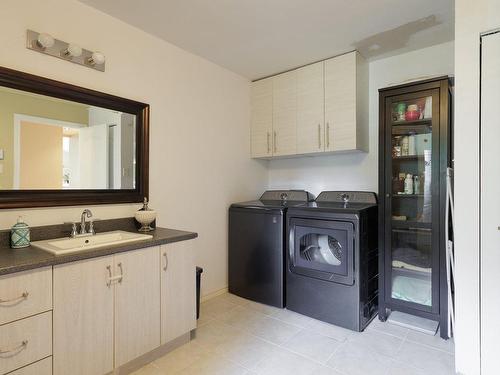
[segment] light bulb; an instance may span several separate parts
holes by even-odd
[[[62,54],[63,55],[67,57],[77,57],[81,56],[82,52],[82,48],[79,46],[75,44],[69,44],[67,48],[61,52]]]
[[[53,46],[55,42],[54,38],[49,34],[45,33],[40,33],[38,36],[36,43],[39,47],[44,48],[49,48]]]
[[[88,63],[92,65],[99,65],[104,63],[105,61],[105,57],[102,53],[95,51],[97,52],[93,52],[91,57],[88,59]]]

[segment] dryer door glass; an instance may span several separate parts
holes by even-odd
[[[353,223],[347,222],[309,219],[300,219],[292,218],[290,222],[290,241],[289,245],[290,267],[292,272],[329,281],[342,283],[352,285],[353,279]]]

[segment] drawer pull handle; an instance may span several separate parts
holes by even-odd
[[[21,344],[17,346],[6,350],[0,349],[0,355],[3,355],[12,353],[16,353],[26,348],[28,343],[28,340],[23,340]]]
[[[18,297],[10,299],[5,299],[7,300],[0,299],[0,303],[13,303],[19,301],[19,302],[23,300],[27,299],[27,298],[29,294],[27,291],[25,291]]]

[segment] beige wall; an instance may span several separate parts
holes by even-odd
[[[20,114],[34,116],[63,121],[73,122],[83,124],[88,124],[88,112],[85,106],[57,100],[50,99],[46,99],[40,96],[18,94],[12,91],[0,91],[0,149],[4,149],[4,160],[0,161],[3,165],[3,173],[0,173],[0,189],[11,189],[13,185],[13,170],[14,166],[13,157],[14,123],[14,114]],[[2,4],[0,4],[0,9],[2,9]]]
[[[198,264],[204,267],[203,282],[203,293],[207,294],[227,286],[227,207],[232,202],[256,197],[267,185],[266,163],[249,159],[249,84],[248,80],[73,0],[1,0],[0,5],[0,65],[144,102],[151,104],[151,147],[150,164],[151,206],[159,211],[158,225],[196,231],[200,234],[197,243]],[[25,49],[25,33],[28,28],[49,33],[61,39],[77,43],[83,47],[102,51],[107,59],[104,73]],[[18,214],[22,214],[30,225],[54,223],[77,219],[83,207],[27,210],[0,210],[0,228],[8,228],[14,223]],[[120,217],[133,214],[139,205],[113,205],[109,206],[90,207],[97,218]]]
[[[62,168],[63,164],[62,149],[63,128],[59,126],[43,125],[45,124],[20,121],[20,136],[19,134],[20,155],[19,189],[62,189]]]

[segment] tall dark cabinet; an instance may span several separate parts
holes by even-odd
[[[446,76],[379,90],[380,117],[379,122],[380,139],[379,150],[379,251],[379,319],[385,321],[391,311],[400,311],[440,322],[441,337],[448,338],[448,302],[446,272],[445,223],[446,205],[446,173],[451,160],[451,109],[452,89],[451,80]]]

